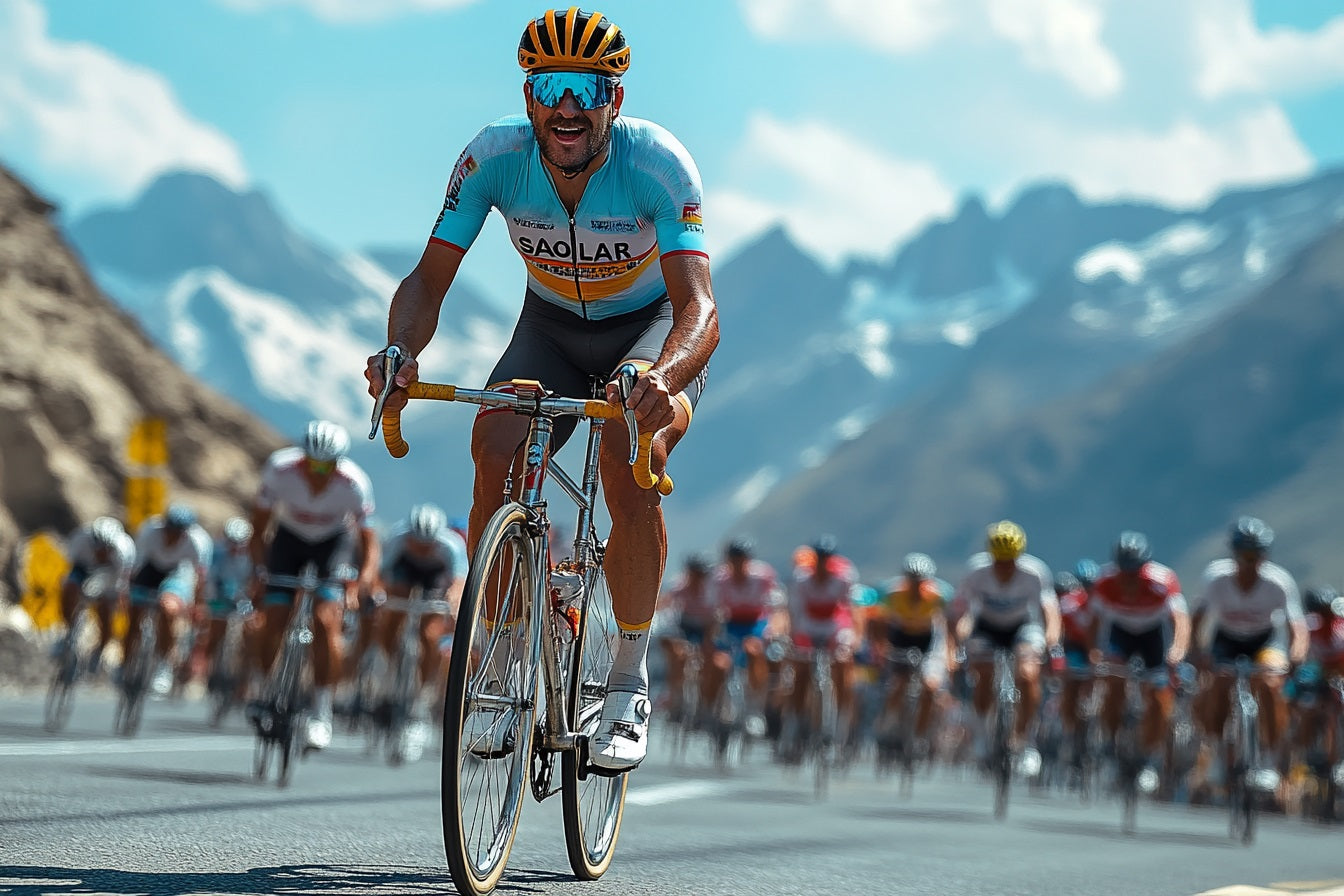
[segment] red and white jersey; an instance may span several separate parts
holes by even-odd
[[[707,625],[714,620],[714,614],[710,583],[707,577],[698,586],[694,586],[684,574],[669,588],[664,593],[662,600],[689,622]]]
[[[749,560],[742,580],[734,578],[730,564],[723,564],[715,570],[711,584],[712,600],[728,621],[741,624],[755,622],[766,616],[773,607],[778,605],[780,595],[775,572],[769,564],[758,560]]]
[[[828,574],[825,578],[818,578],[811,570],[799,569],[795,573],[790,589],[789,600],[790,616],[796,623],[803,620],[818,622],[833,620],[849,622],[852,590],[856,580],[849,575]]]
[[[1307,613],[1305,619],[1310,638],[1309,653],[1311,658],[1331,665],[1344,662],[1344,617],[1335,617],[1329,614]]]
[[[66,554],[72,568],[79,569],[89,572],[104,570],[110,575],[115,577],[119,587],[124,586],[128,580],[136,559],[136,551],[135,542],[129,534],[123,532],[110,548],[105,561],[99,562],[89,526],[83,526],[75,531],[66,541]]]
[[[316,493],[311,490],[303,470],[304,454],[302,448],[292,447],[274,452],[263,467],[261,484],[256,503],[261,509],[271,511],[279,524],[306,541],[315,543],[329,539],[352,527],[364,528],[375,509],[371,484],[365,472],[348,458],[341,458],[323,489]]]
[[[171,572],[186,564],[194,570],[208,570],[211,564],[214,547],[211,537],[199,524],[192,524],[178,540],[170,545],[165,536],[166,525],[161,517],[152,517],[143,524],[137,534],[136,543],[136,561],[134,569],[136,573],[148,566],[165,573]]]
[[[1058,605],[1053,585],[1053,575],[1043,561],[1033,555],[1023,554],[1016,559],[1013,573],[1007,582],[1001,582],[995,574],[991,557],[986,551],[972,556],[968,562],[968,570],[959,583],[953,599],[954,614],[960,616],[964,611],[996,628],[1006,629],[1029,621],[1039,625],[1042,621],[1042,605]]]
[[[1258,578],[1248,593],[1238,585],[1236,562],[1229,558],[1210,563],[1204,572],[1205,589],[1194,606],[1216,616],[1218,629],[1234,638],[1247,639],[1262,635],[1287,621],[1302,621],[1304,617],[1299,593],[1295,580],[1284,568],[1267,561],[1260,563]]]
[[[1129,578],[1110,565],[1095,583],[1095,598],[1098,612],[1104,620],[1126,632],[1137,634],[1152,630],[1173,614],[1186,612],[1186,605],[1177,576],[1170,568],[1150,560],[1140,568],[1135,577]]]
[[[1062,637],[1064,641],[1073,644],[1085,644],[1089,642],[1091,626],[1095,617],[1095,610],[1091,596],[1086,590],[1080,587],[1058,596],[1062,627]]]

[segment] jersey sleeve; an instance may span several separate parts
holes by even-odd
[[[362,469],[347,459],[342,459],[341,465],[349,477],[353,496],[351,512],[356,526],[362,528],[367,526],[369,518],[373,516],[376,508],[370,479]]]
[[[204,528],[197,525],[191,527],[188,531],[196,557],[196,565],[203,569],[209,569],[211,565],[214,551],[214,546],[210,537]]]
[[[465,577],[468,567],[467,549],[463,538],[456,532],[449,530],[443,534],[442,539],[445,545],[446,552],[450,558],[450,581]]]
[[[654,125],[649,125],[654,139],[641,167],[642,187],[640,194],[642,211],[654,224],[660,256],[686,253],[707,256],[702,210],[702,186],[699,172],[689,153],[681,143],[668,132]]]
[[[524,116],[511,116],[486,126],[469,142],[460,155],[450,175],[442,208],[431,234],[431,241],[442,243],[465,252],[478,236],[491,209],[500,205],[501,201],[497,183],[501,157],[511,152],[530,151],[534,140],[530,124]],[[520,139],[525,129],[527,140]]]
[[[277,500],[280,476],[277,455],[273,454],[266,462],[261,473],[261,479],[255,503],[257,507],[263,510],[273,510]]]

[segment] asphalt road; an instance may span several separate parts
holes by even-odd
[[[576,883],[567,872],[559,800],[528,804],[501,893],[646,894],[735,893],[786,894],[1126,894],[1187,896],[1236,885],[1258,888],[1219,890],[1227,894],[1344,892],[1344,829],[1319,827],[1295,819],[1265,818],[1257,842],[1248,848],[1230,843],[1221,811],[1143,805],[1136,836],[1119,834],[1119,807],[1109,801],[1085,808],[1067,796],[1034,797],[1018,792],[1004,822],[992,819],[989,787],[974,777],[945,773],[917,782],[912,798],[901,799],[892,780],[876,780],[870,768],[854,769],[819,803],[807,779],[792,778],[760,758],[729,774],[718,774],[696,753],[674,766],[658,746],[633,779],[615,864],[602,882]],[[111,698],[85,693],[67,730],[54,736],[41,729],[41,700],[33,696],[0,699],[0,894],[365,894],[395,896],[452,892],[442,855],[436,757],[396,769],[363,754],[361,741],[338,733],[332,748],[300,764],[287,791],[253,780],[251,739],[239,720],[211,731],[200,702],[149,705],[140,737],[122,740],[111,735]]]

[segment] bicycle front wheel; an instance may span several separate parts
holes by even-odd
[[[584,772],[580,765],[586,758],[571,750],[562,755],[562,799],[567,850],[572,870],[581,880],[597,880],[610,868],[622,819],[628,774],[607,777]],[[570,666],[568,711],[571,730],[591,738],[596,732],[606,694],[607,677],[612,665],[618,632],[605,573],[599,565],[587,591],[586,603]]]
[[[444,707],[444,743],[441,792],[445,851],[454,884],[459,892],[480,896],[491,892],[501,878],[517,830],[523,795],[528,792],[540,644],[532,620],[536,567],[533,541],[527,531],[527,512],[515,502],[498,510],[485,528],[471,564],[457,618]]]

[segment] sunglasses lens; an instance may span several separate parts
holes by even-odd
[[[317,475],[327,474],[333,471],[335,467],[335,462],[331,461],[319,461],[308,459],[307,465],[310,472]]]
[[[577,103],[585,110],[600,108],[610,103],[614,90],[614,81],[610,77],[594,73],[566,72],[549,72],[530,75],[528,79],[534,100],[543,105],[552,108],[559,105],[567,91],[572,93]]]

